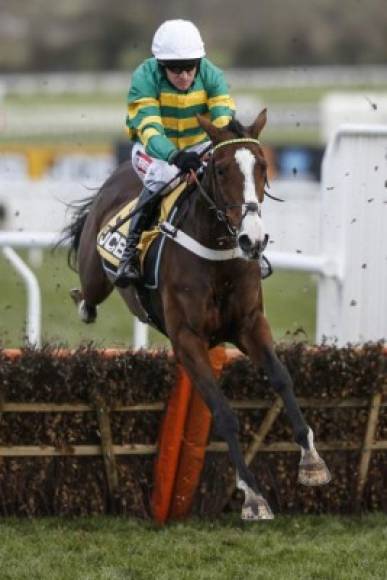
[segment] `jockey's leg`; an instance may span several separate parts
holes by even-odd
[[[155,199],[149,202],[130,219],[129,228],[125,247],[118,267],[115,281],[115,285],[122,288],[126,287],[132,282],[138,280],[141,276],[139,254],[137,248],[141,235],[151,219],[155,207],[159,202]],[[136,207],[145,202],[153,195],[145,186],[139,195]]]
[[[122,288],[126,287],[132,282],[139,280],[141,276],[139,256],[137,248],[142,232],[151,224],[154,214],[159,203],[159,199],[156,195],[153,200],[149,202],[130,219],[129,230],[125,248],[116,275],[115,285]],[[132,155],[132,164],[134,169],[144,184],[144,187],[139,196],[136,207],[145,202],[158,192],[162,188],[164,184],[171,180],[178,172],[177,168],[161,160],[155,159],[146,154],[143,146],[138,143],[133,146]]]

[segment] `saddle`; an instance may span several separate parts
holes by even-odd
[[[157,314],[153,306],[152,294],[158,288],[160,259],[166,238],[162,233],[159,224],[167,222],[173,223],[174,217],[178,214],[179,206],[183,204],[189,192],[186,181],[176,187],[168,196],[162,198],[159,208],[159,212],[152,227],[142,233],[138,246],[142,277],[138,283],[130,285],[125,291],[132,311],[143,322],[149,324],[162,333],[166,335],[164,322]],[[114,280],[125,246],[130,224],[130,219],[125,219],[136,206],[137,197],[119,210],[101,230],[97,237],[97,250],[101,256],[104,269],[109,278]]]
[[[107,272],[114,276],[118,267],[123,253],[130,224],[130,219],[126,220],[125,219],[135,207],[137,202],[137,197],[128,203],[104,225],[97,237],[97,249],[102,258],[104,267]],[[159,224],[170,219],[177,202],[183,193],[187,188],[187,183],[183,182],[178,186],[167,196],[162,199],[155,224],[150,229],[143,232],[138,245],[139,254],[142,271],[144,277],[144,271],[145,259],[153,242],[159,237],[161,232]],[[115,225],[122,223],[117,229]]]

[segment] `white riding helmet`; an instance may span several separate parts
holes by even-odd
[[[205,47],[199,31],[195,25],[190,21],[179,19],[165,21],[157,30],[153,38],[152,47],[152,52],[155,58],[162,61],[190,60],[199,59],[205,56]]]

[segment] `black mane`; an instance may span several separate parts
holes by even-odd
[[[236,136],[242,138],[246,136],[246,130],[240,122],[234,118],[232,119],[231,119],[226,129],[236,134]]]

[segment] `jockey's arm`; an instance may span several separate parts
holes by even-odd
[[[161,118],[160,105],[157,95],[157,90],[152,80],[145,75],[143,69],[139,68],[133,75],[132,85],[128,95],[128,112],[126,121],[129,132],[132,138],[135,134],[144,146],[147,153],[152,157],[166,161],[178,150],[165,134]]]
[[[211,63],[210,62],[204,72],[208,98],[207,105],[209,109],[211,120],[216,127],[221,128],[228,124],[235,114],[235,104],[228,91],[228,87],[223,73],[220,69]]]
[[[134,128],[139,139],[144,146],[148,155],[155,158],[167,161],[173,153],[177,150],[173,143],[166,137],[160,114],[159,104],[156,99],[148,98],[143,98],[128,105],[128,122],[130,119],[130,130]]]

